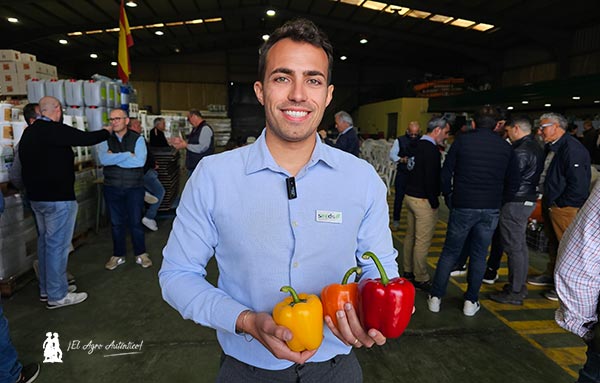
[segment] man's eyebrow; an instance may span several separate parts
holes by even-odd
[[[295,72],[291,69],[283,67],[279,67],[281,68],[275,68],[271,73],[271,75],[278,73],[281,73],[290,75],[294,73]],[[302,73],[306,76],[320,76],[325,77],[325,76],[321,71],[315,70],[307,70]]]

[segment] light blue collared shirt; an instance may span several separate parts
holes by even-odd
[[[97,152],[100,163],[104,166],[108,166],[115,165],[122,168],[136,168],[143,167],[145,163],[147,154],[147,148],[144,139],[141,135],[136,141],[133,157],[130,152],[108,153],[109,150],[107,141],[104,141],[97,145]],[[122,138],[116,135],[117,139],[121,142]]]
[[[185,186],[168,242],[163,251],[164,258],[159,277],[164,299],[186,318],[215,329],[224,353],[248,364],[264,369],[277,370],[289,367],[293,362],[277,359],[258,341],[247,342],[243,336],[235,333],[236,318],[245,310],[271,313],[274,306],[289,295],[280,292],[281,286],[290,285],[299,293],[319,294],[326,285],[340,283],[345,272],[356,265],[363,267],[363,278],[379,278],[379,273],[371,260],[364,261],[360,256],[367,250],[378,255],[390,278],[399,275],[390,230],[386,187],[370,164],[350,154],[327,146],[315,137],[316,146],[309,161],[296,176],[297,199],[288,199],[286,180],[291,175],[276,163],[267,148],[264,131],[254,144],[202,159]],[[328,360],[339,354],[348,354],[350,349],[331,333],[325,324],[324,339],[318,351],[309,361],[316,362]],[[206,265],[214,254],[219,268],[218,288],[206,281]]]

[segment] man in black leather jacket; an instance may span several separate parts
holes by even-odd
[[[523,116],[514,119],[506,124],[506,130],[513,147],[514,154],[518,164],[520,178],[518,190],[513,199],[504,204],[501,210],[499,224],[504,250],[508,256],[509,281],[508,286],[498,293],[490,295],[490,299],[498,302],[519,305],[523,305],[523,300],[527,295],[526,281],[529,263],[526,239],[526,227],[529,217],[535,208],[537,197],[537,189],[544,164],[544,153],[542,147],[537,143],[532,135],[532,125],[529,117]]]

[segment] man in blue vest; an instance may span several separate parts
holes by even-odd
[[[108,140],[98,145],[98,155],[100,163],[104,166],[104,196],[111,220],[113,244],[113,254],[104,267],[109,270],[113,270],[125,262],[126,248],[126,226],[130,230],[136,262],[145,269],[153,265],[146,251],[142,218],[145,191],[143,181],[144,174],[143,169],[147,154],[146,144],[143,137],[127,128],[130,121],[125,110],[116,109],[111,111],[109,120],[113,131]]]
[[[180,138],[174,138],[170,143],[177,149],[187,149],[185,166],[190,176],[193,171],[203,157],[214,153],[214,135],[213,130],[203,118],[201,112],[196,109],[191,109],[188,114],[188,121],[192,124],[193,128],[191,132],[187,137],[187,141]]]

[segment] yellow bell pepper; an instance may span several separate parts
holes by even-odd
[[[290,293],[291,296],[278,303],[273,310],[273,318],[276,323],[287,328],[292,332],[293,336],[291,340],[286,342],[292,351],[299,352],[307,350],[314,350],[318,348],[322,342],[323,338],[323,308],[320,300],[317,295],[311,295],[303,293],[299,294],[290,286],[283,286],[280,291]]]

